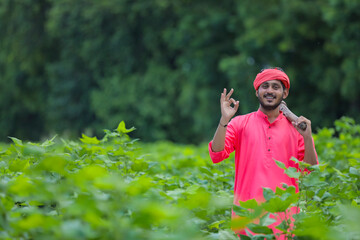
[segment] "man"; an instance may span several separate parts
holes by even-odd
[[[274,159],[282,162],[287,166],[296,167],[294,162],[289,159],[293,157],[312,165],[317,164],[317,157],[312,137],[311,122],[301,115],[296,122],[289,122],[279,109],[280,102],[289,95],[290,81],[288,76],[279,68],[272,68],[261,71],[256,77],[253,84],[260,104],[259,109],[255,112],[238,116],[232,119],[238,109],[239,101],[235,101],[231,96],[234,91],[232,88],[228,94],[225,88],[221,94],[220,100],[221,110],[221,118],[213,139],[209,144],[209,151],[212,162],[217,163],[229,157],[230,152],[235,151],[235,170],[234,203],[238,205],[240,201],[246,201],[254,198],[259,201],[263,201],[263,196],[262,187],[270,188],[275,191],[276,187],[281,187],[282,183],[295,186],[298,191],[297,182],[293,179],[284,174],[283,170],[276,165]],[[306,130],[302,130],[298,127],[301,122],[305,122],[307,126]]]

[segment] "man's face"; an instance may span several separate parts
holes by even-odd
[[[265,82],[260,85],[257,92],[256,91],[256,96],[258,97],[260,104],[265,110],[273,110],[277,108],[280,104],[282,100],[286,98],[288,94],[288,89],[284,89],[279,80],[270,80]]]

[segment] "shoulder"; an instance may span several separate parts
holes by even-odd
[[[246,125],[246,124],[249,120],[250,119],[255,117],[256,116],[256,112],[252,112],[247,114],[241,115],[239,115],[235,117],[230,121],[229,125],[235,128],[240,128]]]
[[[289,135],[290,136],[295,139],[302,140],[303,140],[303,137],[298,131],[292,124],[289,120],[288,121],[284,115],[283,123],[282,125],[285,130]]]

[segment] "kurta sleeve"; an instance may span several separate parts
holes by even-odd
[[[304,141],[303,137],[299,134],[298,135],[298,154],[297,158],[299,161],[303,161],[305,152],[305,148]]]
[[[218,163],[229,157],[230,153],[231,153],[235,150],[236,134],[236,125],[234,119],[228,124],[225,139],[225,146],[223,150],[219,152],[214,152],[212,149],[212,145],[213,141],[210,141],[208,145],[208,149],[209,151],[210,157],[213,163]]]
[[[299,161],[303,161],[305,153],[305,146],[303,137],[299,134],[298,147],[298,154],[297,158]],[[317,153],[315,147],[314,139],[312,138],[313,147],[315,152],[317,163],[318,164],[319,164],[318,159]]]

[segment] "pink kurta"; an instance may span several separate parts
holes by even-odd
[[[229,157],[229,154],[235,150],[235,174],[234,197],[234,204],[239,205],[238,200],[245,201],[250,199],[263,200],[262,187],[270,188],[275,191],[276,187],[281,187],[281,183],[295,186],[298,192],[298,186],[296,181],[285,174],[283,169],[279,168],[273,159],[283,162],[286,167],[296,167],[296,164],[289,158],[294,157],[301,161],[304,157],[304,140],[301,135],[284,116],[281,111],[274,123],[269,122],[266,115],[261,110],[236,117],[231,120],[227,128],[224,151],[218,152],[212,152],[212,140],[209,144],[209,151],[212,162],[217,163]]]

